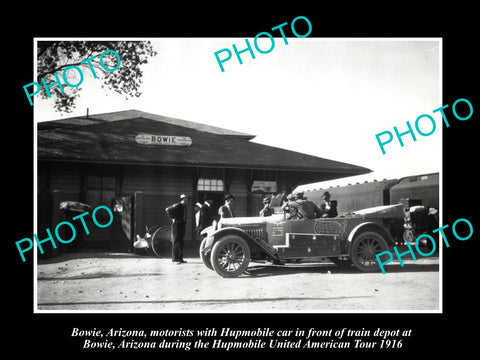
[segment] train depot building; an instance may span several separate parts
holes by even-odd
[[[212,126],[133,110],[69,118],[38,123],[37,144],[37,225],[37,229],[54,228],[60,221],[69,220],[76,215],[60,209],[60,204],[68,201],[81,202],[93,208],[102,205],[109,206],[114,214],[114,223],[107,228],[97,228],[90,226],[92,233],[54,251],[79,251],[100,250],[131,253],[136,235],[143,236],[146,228],[154,225],[169,226],[171,221],[165,211],[166,207],[179,201],[179,194],[187,194],[190,198],[187,223],[186,246],[199,246],[198,236],[195,232],[194,204],[203,200],[207,194],[214,198],[213,212],[222,204],[225,194],[229,193],[235,196],[234,208],[236,216],[257,216],[265,196],[282,192],[288,193],[300,185],[358,175],[370,172],[367,168],[255,143],[251,141],[255,136]]]

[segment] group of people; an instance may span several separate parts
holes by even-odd
[[[339,214],[337,212],[336,201],[332,201],[329,192],[327,191],[322,194],[322,202],[319,207],[312,201],[306,199],[303,192],[294,193],[287,196],[281,207],[286,214],[288,219],[309,219],[331,217],[335,217]],[[271,204],[273,199],[267,197],[263,199],[264,206],[259,213],[260,216],[270,216],[274,214],[274,210]]]
[[[331,200],[329,192],[325,192],[322,196],[322,202],[319,207],[313,202],[304,198],[303,192],[297,192],[282,198],[280,202],[282,210],[286,213],[287,219],[310,219],[326,217],[337,217],[336,202]],[[183,193],[180,197],[180,201],[170,206],[165,209],[167,214],[172,220],[171,230],[172,250],[172,262],[176,264],[182,264],[187,262],[183,258],[184,237],[186,232],[187,212],[187,204],[190,198]],[[208,195],[204,198],[204,203],[195,203],[196,211],[195,217],[196,221],[196,227],[195,231],[199,234],[205,229],[212,225],[215,218],[212,208],[213,198]],[[224,196],[224,203],[218,210],[219,219],[236,217],[232,206],[235,198],[231,193]],[[270,216],[274,214],[274,210],[272,204],[279,200],[268,197],[263,199],[264,206],[258,215],[263,216]]]
[[[186,205],[189,201],[189,197],[183,193],[180,197],[180,201],[170,206],[165,209],[167,214],[172,220],[171,232],[172,250],[172,262],[176,264],[182,264],[187,262],[183,259],[184,238],[186,230],[187,214],[187,209]],[[214,199],[208,195],[204,199],[204,203],[195,203],[196,211],[195,217],[196,219],[196,227],[195,231],[200,234],[203,230],[212,225],[215,218],[214,214],[211,208]],[[224,204],[219,208],[218,212],[219,218],[230,218],[235,217],[233,206],[235,198],[231,193],[224,196]]]

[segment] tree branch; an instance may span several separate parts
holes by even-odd
[[[59,66],[55,69],[50,70],[37,75],[37,80],[38,80],[45,77],[45,76],[50,74],[51,75],[70,66],[82,66],[86,64],[84,63],[83,65],[81,62],[91,57],[92,56],[88,56],[86,59],[73,63],[66,64]],[[104,70],[99,67],[95,66],[95,68],[100,69],[103,71]],[[98,56],[102,53],[100,53],[94,56]],[[92,63],[96,62],[94,61],[96,60],[92,60]]]

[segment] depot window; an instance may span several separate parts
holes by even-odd
[[[276,193],[278,188],[277,183],[277,175],[275,171],[258,170],[253,172],[253,181],[251,187],[251,192]]]
[[[90,206],[95,207],[102,205],[110,206],[113,198],[115,198],[117,185],[117,181],[116,177],[110,176],[87,175],[85,179],[86,191],[86,201]]]
[[[223,192],[225,188],[224,185],[224,175],[222,169],[201,169],[200,172],[197,185],[197,191],[216,192]]]
[[[223,180],[219,179],[214,179],[200,178],[198,182],[197,190],[199,191],[203,191],[220,192],[224,191],[224,185]]]

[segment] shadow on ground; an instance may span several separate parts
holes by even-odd
[[[304,264],[272,265],[256,264],[248,267],[247,271],[241,276],[260,277],[279,276],[302,273],[313,273],[330,275],[331,274],[365,274],[354,266],[337,266],[333,264],[325,264]],[[417,264],[413,263],[404,265],[403,267],[398,264],[389,265],[385,267],[386,274],[390,273],[411,272],[439,272],[439,264]],[[375,273],[380,273],[380,269],[379,271]]]

